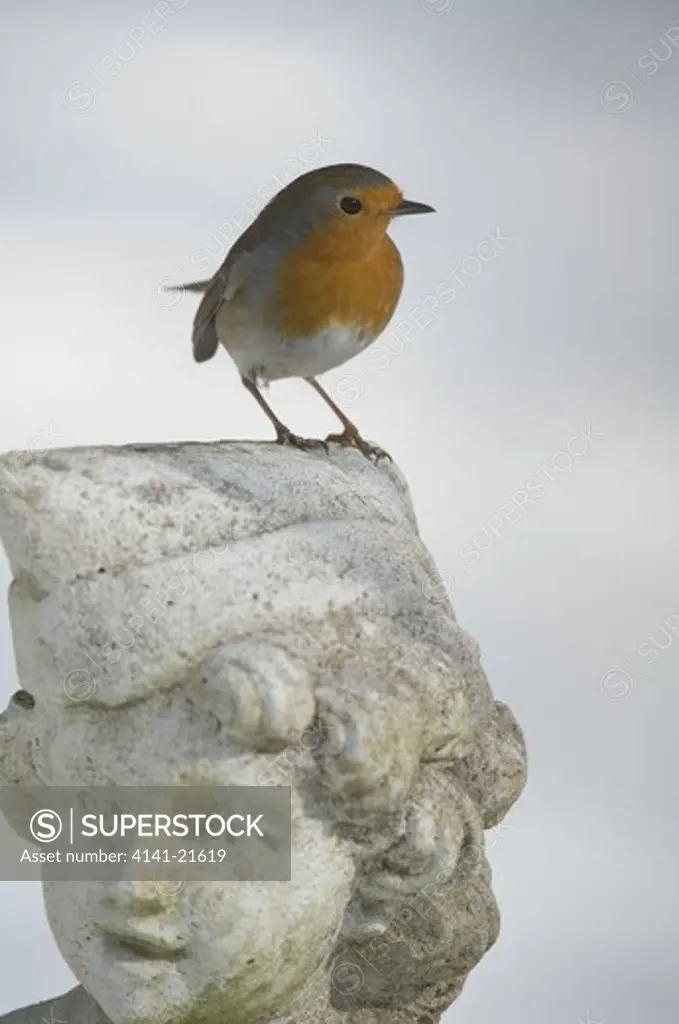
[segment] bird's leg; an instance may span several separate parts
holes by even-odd
[[[335,442],[347,446],[356,446],[366,457],[385,458],[392,460],[388,453],[376,446],[371,445],[362,438],[356,426],[342,411],[322,387],[315,378],[304,378],[312,386],[333,411],[344,427],[342,434],[331,434],[327,436],[326,442]]]
[[[245,387],[258,403],[276,430],[276,443],[283,445],[288,445],[306,450],[321,448],[328,452],[327,442],[320,440],[302,438],[292,433],[282,422],[268,404],[253,381],[242,376],[242,382]]]

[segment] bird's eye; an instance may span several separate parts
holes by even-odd
[[[340,203],[340,207],[346,214],[354,215],[360,212],[363,208],[361,201],[355,197],[351,196],[345,196]]]

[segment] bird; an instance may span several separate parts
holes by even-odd
[[[436,212],[431,205],[404,198],[403,191],[392,179],[374,168],[359,164],[343,163],[313,169],[292,180],[267,203],[253,222],[234,243],[218,271],[208,280],[190,282],[174,289],[203,293],[192,324],[193,359],[200,364],[212,358],[221,344],[234,361],[242,382],[274,426],[277,443],[307,449],[333,442],[358,448],[366,457],[384,457],[387,453],[364,440],[357,428],[316,379],[362,352],[381,334],[392,317],[403,289],[404,271],[401,255],[387,231],[392,221],[400,216]],[[261,393],[269,383],[286,378],[302,378],[319,394],[340,421],[343,432],[331,434],[323,441],[296,436],[279,418]]]

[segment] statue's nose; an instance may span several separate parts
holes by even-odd
[[[149,916],[163,912],[167,907],[173,895],[170,883],[125,880],[111,884],[108,888],[103,900],[104,905],[131,916],[138,917]]]

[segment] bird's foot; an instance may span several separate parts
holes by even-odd
[[[301,437],[296,435],[286,428],[282,428],[277,431],[276,444],[285,445],[297,448],[301,450],[307,451],[323,449],[328,454],[328,445],[326,441],[318,439],[310,439]]]
[[[347,447],[356,447],[366,458],[374,459],[377,463],[382,459],[393,461],[390,455],[384,450],[365,441],[360,435],[357,430],[353,431],[347,428],[340,434],[330,434],[325,438],[326,443],[337,443]]]

